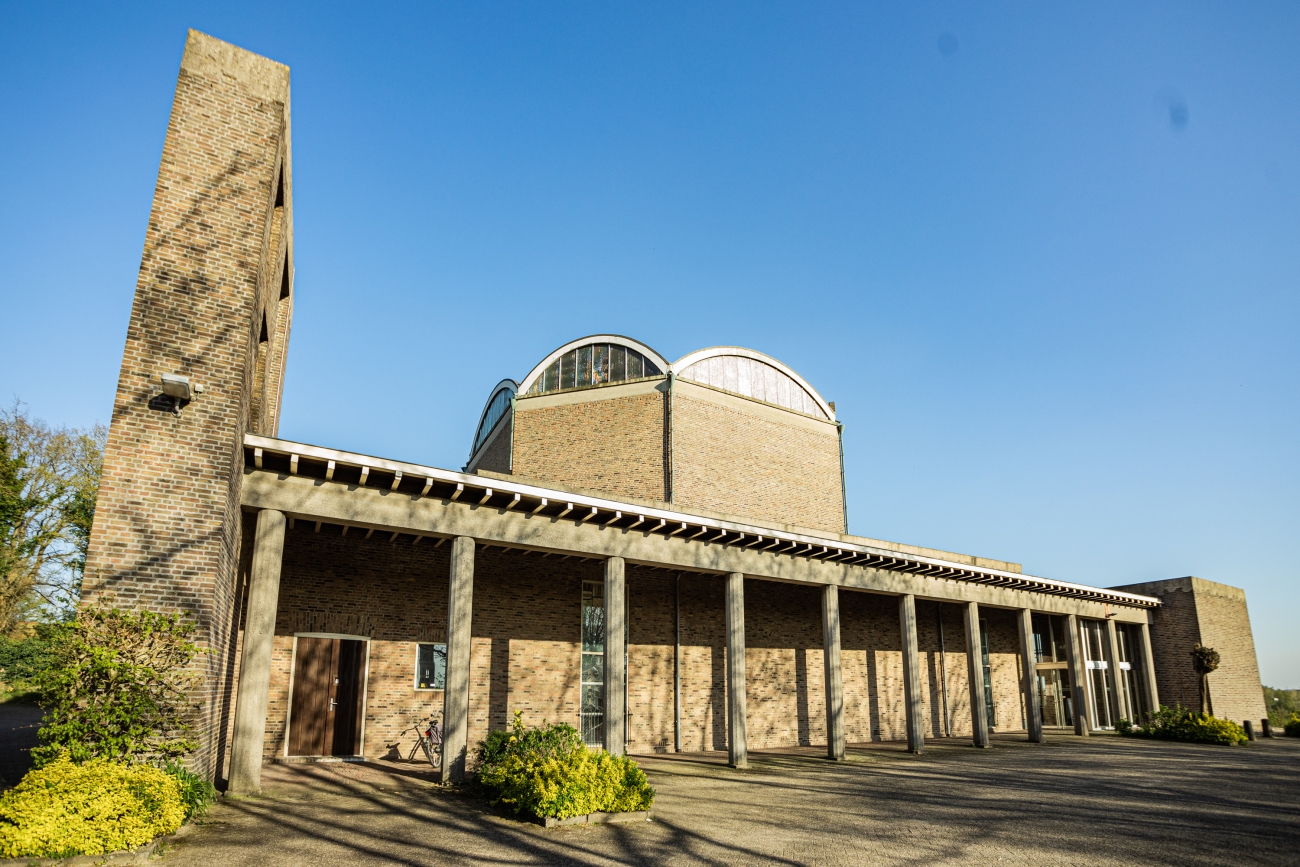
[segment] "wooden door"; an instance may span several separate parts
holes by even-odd
[[[289,754],[297,756],[348,756],[358,754],[367,642],[350,639],[298,637],[297,642],[289,736]]]
[[[359,739],[361,730],[362,698],[367,647],[367,643],[356,640],[342,640],[340,643],[338,669],[336,680],[336,700],[332,738],[333,756],[351,756],[359,753]]]
[[[340,639],[299,637],[297,643],[290,725],[290,755],[316,756],[333,754],[334,727],[339,649]]]

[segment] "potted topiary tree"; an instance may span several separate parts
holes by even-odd
[[[1219,653],[1212,648],[1199,644],[1192,651],[1194,667],[1199,676],[1199,684],[1201,712],[1207,714],[1213,713],[1208,680],[1208,675],[1219,667],[1221,659]]]

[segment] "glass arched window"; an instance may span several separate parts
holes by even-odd
[[[471,452],[471,456],[476,453],[490,434],[503,415],[509,410],[511,398],[514,394],[513,383],[510,383],[510,387],[499,387],[484,410]]]
[[[595,343],[572,349],[553,361],[536,379],[528,390],[527,394],[541,394],[561,390],[627,381],[662,375],[660,368],[643,354],[629,347],[610,343]]]

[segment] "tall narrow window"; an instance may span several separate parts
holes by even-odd
[[[603,592],[603,581],[582,581],[582,588],[580,728],[584,742],[591,747],[602,748],[604,744],[603,708],[604,704],[604,654],[605,620]]]
[[[980,633],[983,677],[987,724],[991,730],[997,725],[996,708],[993,696],[991,664],[990,658],[988,632],[986,621],[980,620]]]

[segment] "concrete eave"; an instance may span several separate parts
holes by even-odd
[[[559,491],[542,486],[470,474],[247,433],[244,439],[246,461],[261,471],[268,457],[295,476],[308,461],[317,466],[310,474],[319,478],[320,465],[327,467],[323,478],[332,481],[337,470],[360,471],[360,486],[384,487],[422,496],[469,503],[492,503],[498,507],[561,517],[602,526],[634,527],[652,534],[704,539],[710,543],[759,551],[771,551],[805,559],[861,566],[929,577],[1038,592],[1130,607],[1153,608],[1161,604],[1157,598],[971,565],[850,542],[814,531],[777,531],[738,519],[724,519],[590,495]]]

